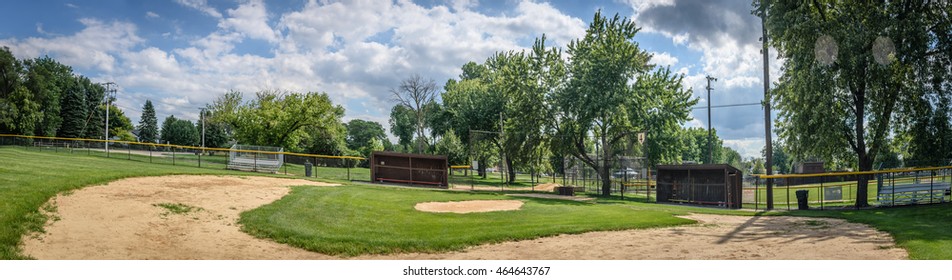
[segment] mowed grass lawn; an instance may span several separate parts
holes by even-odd
[[[256,236],[274,240],[321,253],[336,255],[386,254],[404,252],[433,252],[462,249],[468,246],[503,241],[528,239],[566,233],[670,226],[693,223],[694,221],[676,217],[671,212],[655,210],[636,210],[623,204],[607,203],[591,203],[544,199],[534,199],[483,193],[472,193],[358,185],[336,187],[294,187],[289,195],[271,204],[242,213],[240,220],[244,231]],[[524,202],[521,210],[462,214],[421,212],[414,209],[416,203],[475,200],[495,200],[499,199],[518,199]]]

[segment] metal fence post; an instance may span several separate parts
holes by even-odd
[[[173,165],[175,165],[175,158],[176,152],[175,154],[175,149],[176,148],[172,147],[171,146],[172,156]]]
[[[822,211],[824,208],[824,190],[823,185],[825,176],[820,176],[820,180],[819,191],[818,195],[819,195],[821,207],[820,208]]]
[[[203,151],[199,153],[198,158],[198,167],[201,168],[201,159],[203,152]]]
[[[933,199],[934,197],[934,184],[935,174],[935,170],[931,170],[930,183],[930,190],[929,194],[930,200],[930,204],[934,203]]]
[[[894,206],[895,204],[895,176],[894,172],[891,172],[890,175],[890,182],[892,191],[891,194],[892,200],[890,204],[890,206]]]
[[[254,172],[257,172],[257,164],[258,152],[255,152],[254,155],[254,164],[253,168]]]
[[[759,210],[759,182],[760,178],[758,175],[755,180],[755,211]]]
[[[790,189],[789,180],[791,178],[785,178],[786,192],[787,200],[786,202],[788,211],[791,210],[790,207]]]

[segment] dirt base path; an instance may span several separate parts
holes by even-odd
[[[441,254],[412,254],[372,257],[382,259],[506,259],[528,260],[537,259],[602,260],[679,260],[683,259],[696,260],[716,259],[721,260],[799,259],[816,260],[840,259],[859,260],[902,259],[908,258],[906,251],[895,247],[892,238],[887,234],[861,224],[850,223],[836,219],[789,217],[753,217],[694,214],[685,218],[699,220],[700,224],[666,228],[587,233],[574,235],[565,235],[522,241],[477,246],[463,251]]]
[[[248,235],[240,231],[236,222],[240,213],[274,201],[287,194],[291,185],[327,185],[311,181],[256,177],[182,176],[167,176],[124,179],[104,185],[87,187],[55,198],[52,202],[58,207],[51,222],[45,228],[47,233],[24,237],[22,248],[25,254],[40,259],[339,259]],[[791,217],[749,217],[694,214],[687,217],[701,222],[695,225],[653,229],[585,233],[477,246],[462,251],[434,254],[366,255],[354,259],[676,259],[903,259],[908,257],[904,250],[895,247],[891,237],[868,226],[834,219]],[[184,213],[173,213],[172,209],[184,208],[195,207]]]

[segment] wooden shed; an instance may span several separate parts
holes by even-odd
[[[402,153],[377,151],[372,153],[370,158],[371,180],[375,183],[396,183],[414,185],[427,185],[444,187],[448,187],[448,178],[447,174],[448,166],[446,156]]]
[[[687,165],[658,165],[657,170],[657,202],[666,202],[683,203],[718,206],[733,209],[738,209],[742,207],[742,171],[726,164],[704,164],[700,165],[691,164]]]

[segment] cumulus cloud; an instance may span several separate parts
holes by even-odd
[[[678,58],[675,57],[666,52],[658,53],[652,52],[652,57],[649,63],[654,64],[661,67],[672,66],[678,63]]]
[[[227,10],[228,18],[224,18],[219,25],[222,29],[230,29],[254,39],[260,39],[272,42],[277,41],[278,34],[272,29],[268,22],[268,16],[266,8],[262,0],[253,0],[243,4],[236,8]]]
[[[33,37],[24,39],[10,39],[0,40],[0,45],[8,46],[19,57],[26,57],[31,58],[47,55],[54,57],[62,63],[76,67],[96,69],[108,73],[114,71],[116,66],[116,60],[114,54],[140,44],[145,41],[136,35],[136,26],[130,23],[114,21],[109,24],[96,19],[88,18],[83,18],[78,21],[85,27],[73,35],[44,38]]]

